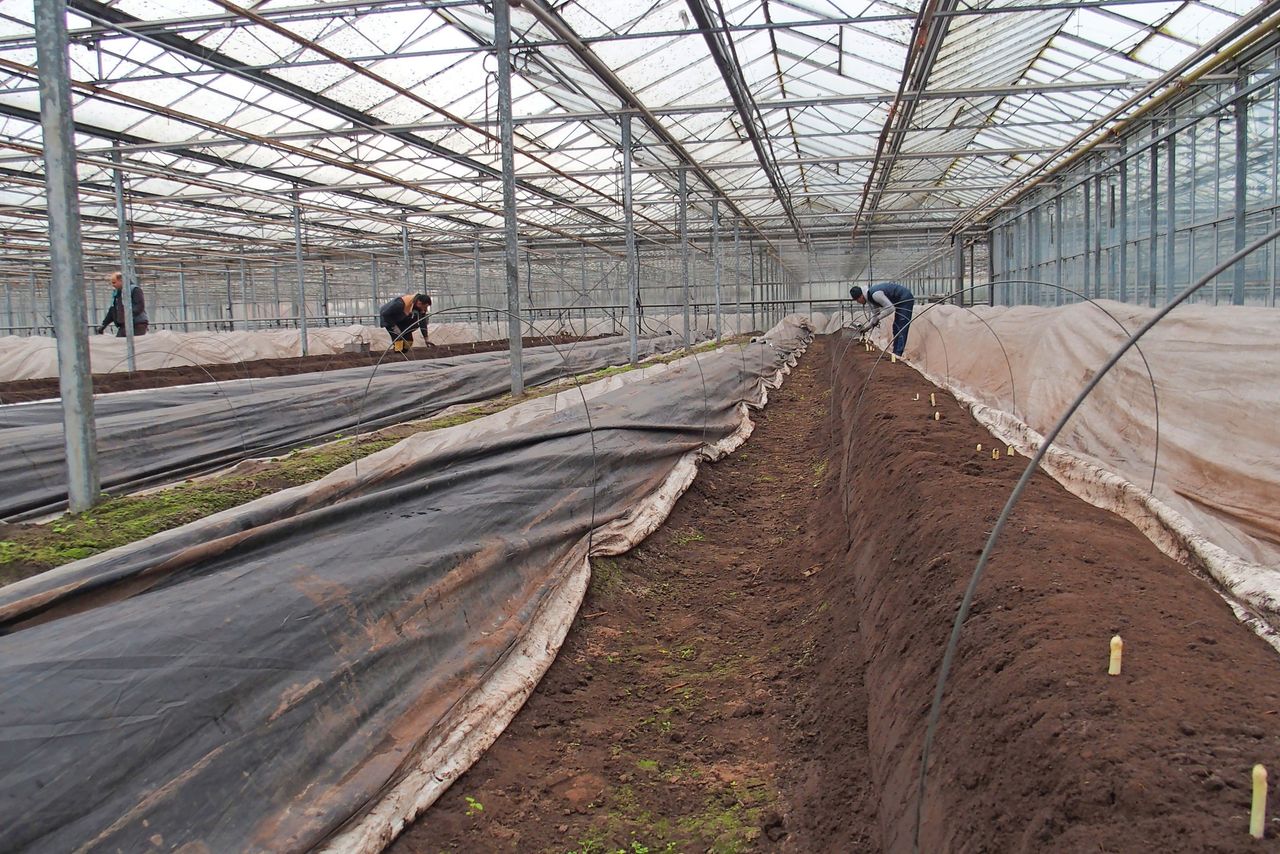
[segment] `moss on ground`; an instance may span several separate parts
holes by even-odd
[[[314,448],[295,450],[283,458],[262,463],[250,474],[229,473],[219,477],[190,481],[152,493],[113,497],[83,514],[67,514],[41,525],[0,526],[0,586],[30,575],[140,540],[289,487],[312,482],[349,463],[395,444],[409,435],[462,425],[525,401],[560,392],[569,387],[636,370],[630,365],[607,368],[532,390],[517,398],[506,395],[450,415],[400,425],[357,439],[347,438]],[[645,363],[671,362],[690,353],[682,349]],[[692,350],[701,353],[721,345],[711,341]]]

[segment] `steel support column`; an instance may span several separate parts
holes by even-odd
[[[482,304],[481,244],[478,237],[475,242],[473,252],[474,274],[476,327],[477,341],[484,340],[483,323],[483,315],[480,308]]]
[[[733,326],[733,335],[741,334],[741,266],[740,243],[740,223],[735,220],[734,225],[734,253],[735,259],[734,281],[735,315]]]
[[[1155,142],[1159,129],[1152,123],[1152,144],[1149,149],[1150,167],[1149,185],[1148,230],[1149,244],[1147,248],[1148,265],[1148,291],[1147,298],[1149,307],[1155,307],[1158,281],[1157,252],[1157,235],[1159,199],[1158,186],[1159,164],[1159,146]]]
[[[1247,129],[1247,97],[1241,96],[1234,101],[1235,129],[1234,231],[1235,252],[1242,250],[1246,242],[1246,190],[1248,150]],[[1232,303],[1236,305],[1244,305],[1247,264],[1248,259],[1242,259],[1233,266],[1233,280]]]
[[[1055,283],[1058,287],[1054,291],[1054,305],[1059,306],[1063,305],[1064,265],[1063,240],[1063,197],[1060,193],[1055,196],[1054,205],[1054,220],[1051,233],[1052,239],[1055,249]]]
[[[953,289],[956,293],[955,304],[962,306],[973,303],[973,295],[969,293],[969,299],[965,300],[964,251],[964,239],[963,234],[956,234],[953,238],[954,284]]]
[[[306,295],[301,222],[301,209],[295,193],[293,208],[293,217],[295,244],[295,253],[296,271],[298,291],[295,313],[300,333],[301,356],[305,357],[309,355],[307,330]]]
[[[375,254],[371,259],[371,304],[372,325],[376,326],[379,325],[379,311],[381,304],[380,300],[379,287],[378,260]]]
[[[518,271],[519,249],[518,244],[511,93],[510,37],[510,15],[507,3],[498,1],[494,6],[494,37],[498,63],[498,105],[503,195],[505,261],[512,396],[523,395],[522,348]]]
[[[231,272],[228,267],[224,267],[225,288],[228,311],[228,322],[230,331],[234,331],[235,327],[234,322],[234,307]]]
[[[586,244],[580,244],[580,297],[582,304],[582,336],[590,334],[588,326],[588,308],[591,302],[587,270]]]
[[[1092,287],[1092,280],[1093,266],[1092,262],[1093,236],[1095,226],[1093,214],[1092,183],[1087,177],[1082,185],[1083,193],[1083,215],[1084,227],[1082,243],[1082,264],[1083,284],[1081,291],[1086,297],[1090,294]]]
[[[678,170],[678,212],[679,236],[681,249],[683,282],[682,287],[683,317],[683,333],[686,346],[692,343],[690,292],[690,248],[688,240],[688,229],[687,216],[688,202],[687,169],[682,165]]]
[[[97,502],[100,491],[85,305],[83,267],[67,49],[66,7],[63,0],[34,0],[34,10],[48,222],[53,315],[58,360],[69,505],[71,512],[85,511]]]
[[[1165,303],[1171,302],[1181,286],[1175,288],[1174,270],[1175,266],[1176,224],[1175,161],[1175,138],[1172,134],[1166,141],[1165,166],[1165,247],[1164,255]]]
[[[713,260],[713,276],[715,311],[715,337],[718,343],[722,336],[722,293],[721,289],[722,263],[720,255],[720,234],[719,205],[718,200],[712,199],[712,226],[711,249]]]
[[[186,289],[185,271],[183,262],[178,262],[179,309],[182,326],[184,332],[189,332],[188,307]]]
[[[1120,154],[1120,207],[1117,215],[1119,232],[1118,239],[1119,256],[1116,286],[1119,302],[1127,302],[1128,296],[1128,220],[1129,216],[1128,205],[1128,180],[1130,161],[1125,157],[1122,140],[1122,148]]]
[[[1093,298],[1102,298],[1102,234],[1103,224],[1102,191],[1103,185],[1101,173],[1094,178],[1094,195],[1093,264]]]
[[[136,285],[129,245],[129,232],[125,209],[123,191],[123,176],[120,151],[117,149],[112,151],[111,158],[116,165],[113,171],[113,182],[117,219],[117,227],[120,250],[120,260],[123,283],[121,298],[121,310],[124,315],[123,324],[126,335],[126,363],[128,372],[133,373],[136,369],[134,333],[134,322],[132,308],[132,292]],[[118,325],[122,318],[116,317]]]
[[[401,231],[402,245],[402,281],[405,293],[410,294],[416,293],[412,275],[412,264],[410,250],[410,243],[409,230],[406,222],[402,227]]]
[[[327,271],[327,266],[322,262],[321,266],[322,280],[322,302],[321,306],[324,326],[328,327],[330,323],[329,291]]]
[[[638,364],[638,275],[633,213],[632,180],[632,137],[631,118],[629,114],[624,114],[621,119],[621,143],[623,151],[623,197],[628,295],[628,332],[630,344],[630,365]]]

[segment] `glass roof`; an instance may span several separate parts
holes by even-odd
[[[635,225],[643,240],[673,239],[679,168],[688,168],[693,230],[706,229],[713,198],[723,218],[758,239],[794,241],[944,229],[965,218],[979,217],[1104,116],[1131,108],[1135,94],[1261,6],[1256,0],[937,1],[813,0],[653,0],[642,5],[606,0],[526,0],[512,11],[517,190],[523,239],[613,244],[621,237],[621,116],[633,116]],[[293,253],[293,205],[299,204],[309,240],[356,252],[396,246],[406,223],[419,244],[499,246],[502,203],[492,7],[472,0],[262,0],[246,8],[220,0],[69,0],[70,56],[86,252],[109,253],[117,238],[113,182],[118,154],[136,250],[139,254]],[[0,212],[8,252],[44,252],[44,195],[31,0],[0,0]]]

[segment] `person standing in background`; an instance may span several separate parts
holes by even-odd
[[[126,337],[126,319],[123,309],[123,274],[118,271],[111,275],[110,284],[114,290],[112,302],[98,329],[98,334],[103,334],[108,325],[115,324],[117,328],[116,337]],[[142,290],[135,284],[130,292],[133,324],[133,334],[137,336],[146,334],[149,326],[149,320],[145,308],[145,302]]]
[[[874,328],[885,317],[892,313],[894,317],[892,328],[892,352],[899,357],[903,356],[914,305],[914,295],[909,289],[899,283],[887,282],[871,286],[865,293],[857,286],[850,288],[850,296],[856,302],[864,306],[869,316],[867,329]]]

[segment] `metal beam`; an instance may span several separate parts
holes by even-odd
[[[949,27],[950,19],[935,17],[938,12],[949,12],[957,7],[959,0],[928,0],[921,11],[912,34],[897,97],[890,107],[889,115],[877,144],[874,160],[854,220],[852,232],[856,238],[865,216],[870,217],[876,214],[882,192],[889,183],[893,169],[910,128],[918,100],[903,97],[907,91],[925,91],[936,58]]]
[[[69,505],[72,512],[84,512],[99,501],[100,489],[87,329],[81,247],[66,30],[66,8],[63,0],[34,0],[34,25],[36,34],[46,182],[48,196],[51,280],[50,285],[59,369],[59,385],[62,404]]]
[[[756,231],[772,251],[776,251],[773,243],[760,232],[753,220],[740,210],[727,194],[684,146],[657,118],[610,68],[585,45],[567,23],[541,0],[523,0],[522,7],[559,37],[565,39],[567,46],[578,59],[628,107],[637,112],[647,126],[666,143],[679,160],[690,167],[705,186],[724,200],[729,209]]]
[[[126,217],[121,169],[117,167],[113,172],[113,176],[120,252],[120,269],[122,277],[121,308],[124,318],[116,317],[117,324],[123,323],[126,334],[126,366],[130,375],[136,371],[133,310],[132,312],[132,293],[136,285],[129,243],[129,227]],[[118,165],[120,161],[119,152],[115,152],[113,158]]]
[[[519,254],[516,211],[514,154],[511,103],[510,13],[505,0],[494,2],[494,40],[498,63],[498,112],[500,121],[501,171],[503,176],[505,267],[508,315],[509,351],[511,375],[511,393],[513,397],[520,397],[524,391],[518,268]]]
[[[300,333],[300,342],[301,354],[304,358],[309,355],[308,346],[305,278],[301,220],[301,207],[295,203],[293,210],[294,233],[295,241],[295,259],[298,291],[297,292],[297,307],[295,314]]]
[[[682,166],[678,170],[678,210],[680,245],[682,265],[683,336],[685,346],[690,346],[692,342],[691,332],[690,299],[690,252],[688,238],[688,220],[687,216],[688,202],[687,173],[686,167]]]
[[[629,363],[634,366],[638,363],[638,268],[632,210],[631,143],[632,139],[631,116],[623,116],[621,120],[623,201],[624,225],[626,240],[628,307]]]
[[[779,202],[788,215],[797,239],[803,242],[804,236],[801,226],[795,216],[789,194],[778,173],[768,136],[768,129],[755,103],[736,56],[731,34],[716,25],[704,0],[686,0],[724,82],[749,140],[756,154],[759,166],[764,172]],[[719,37],[722,31],[728,44],[722,44]]]

